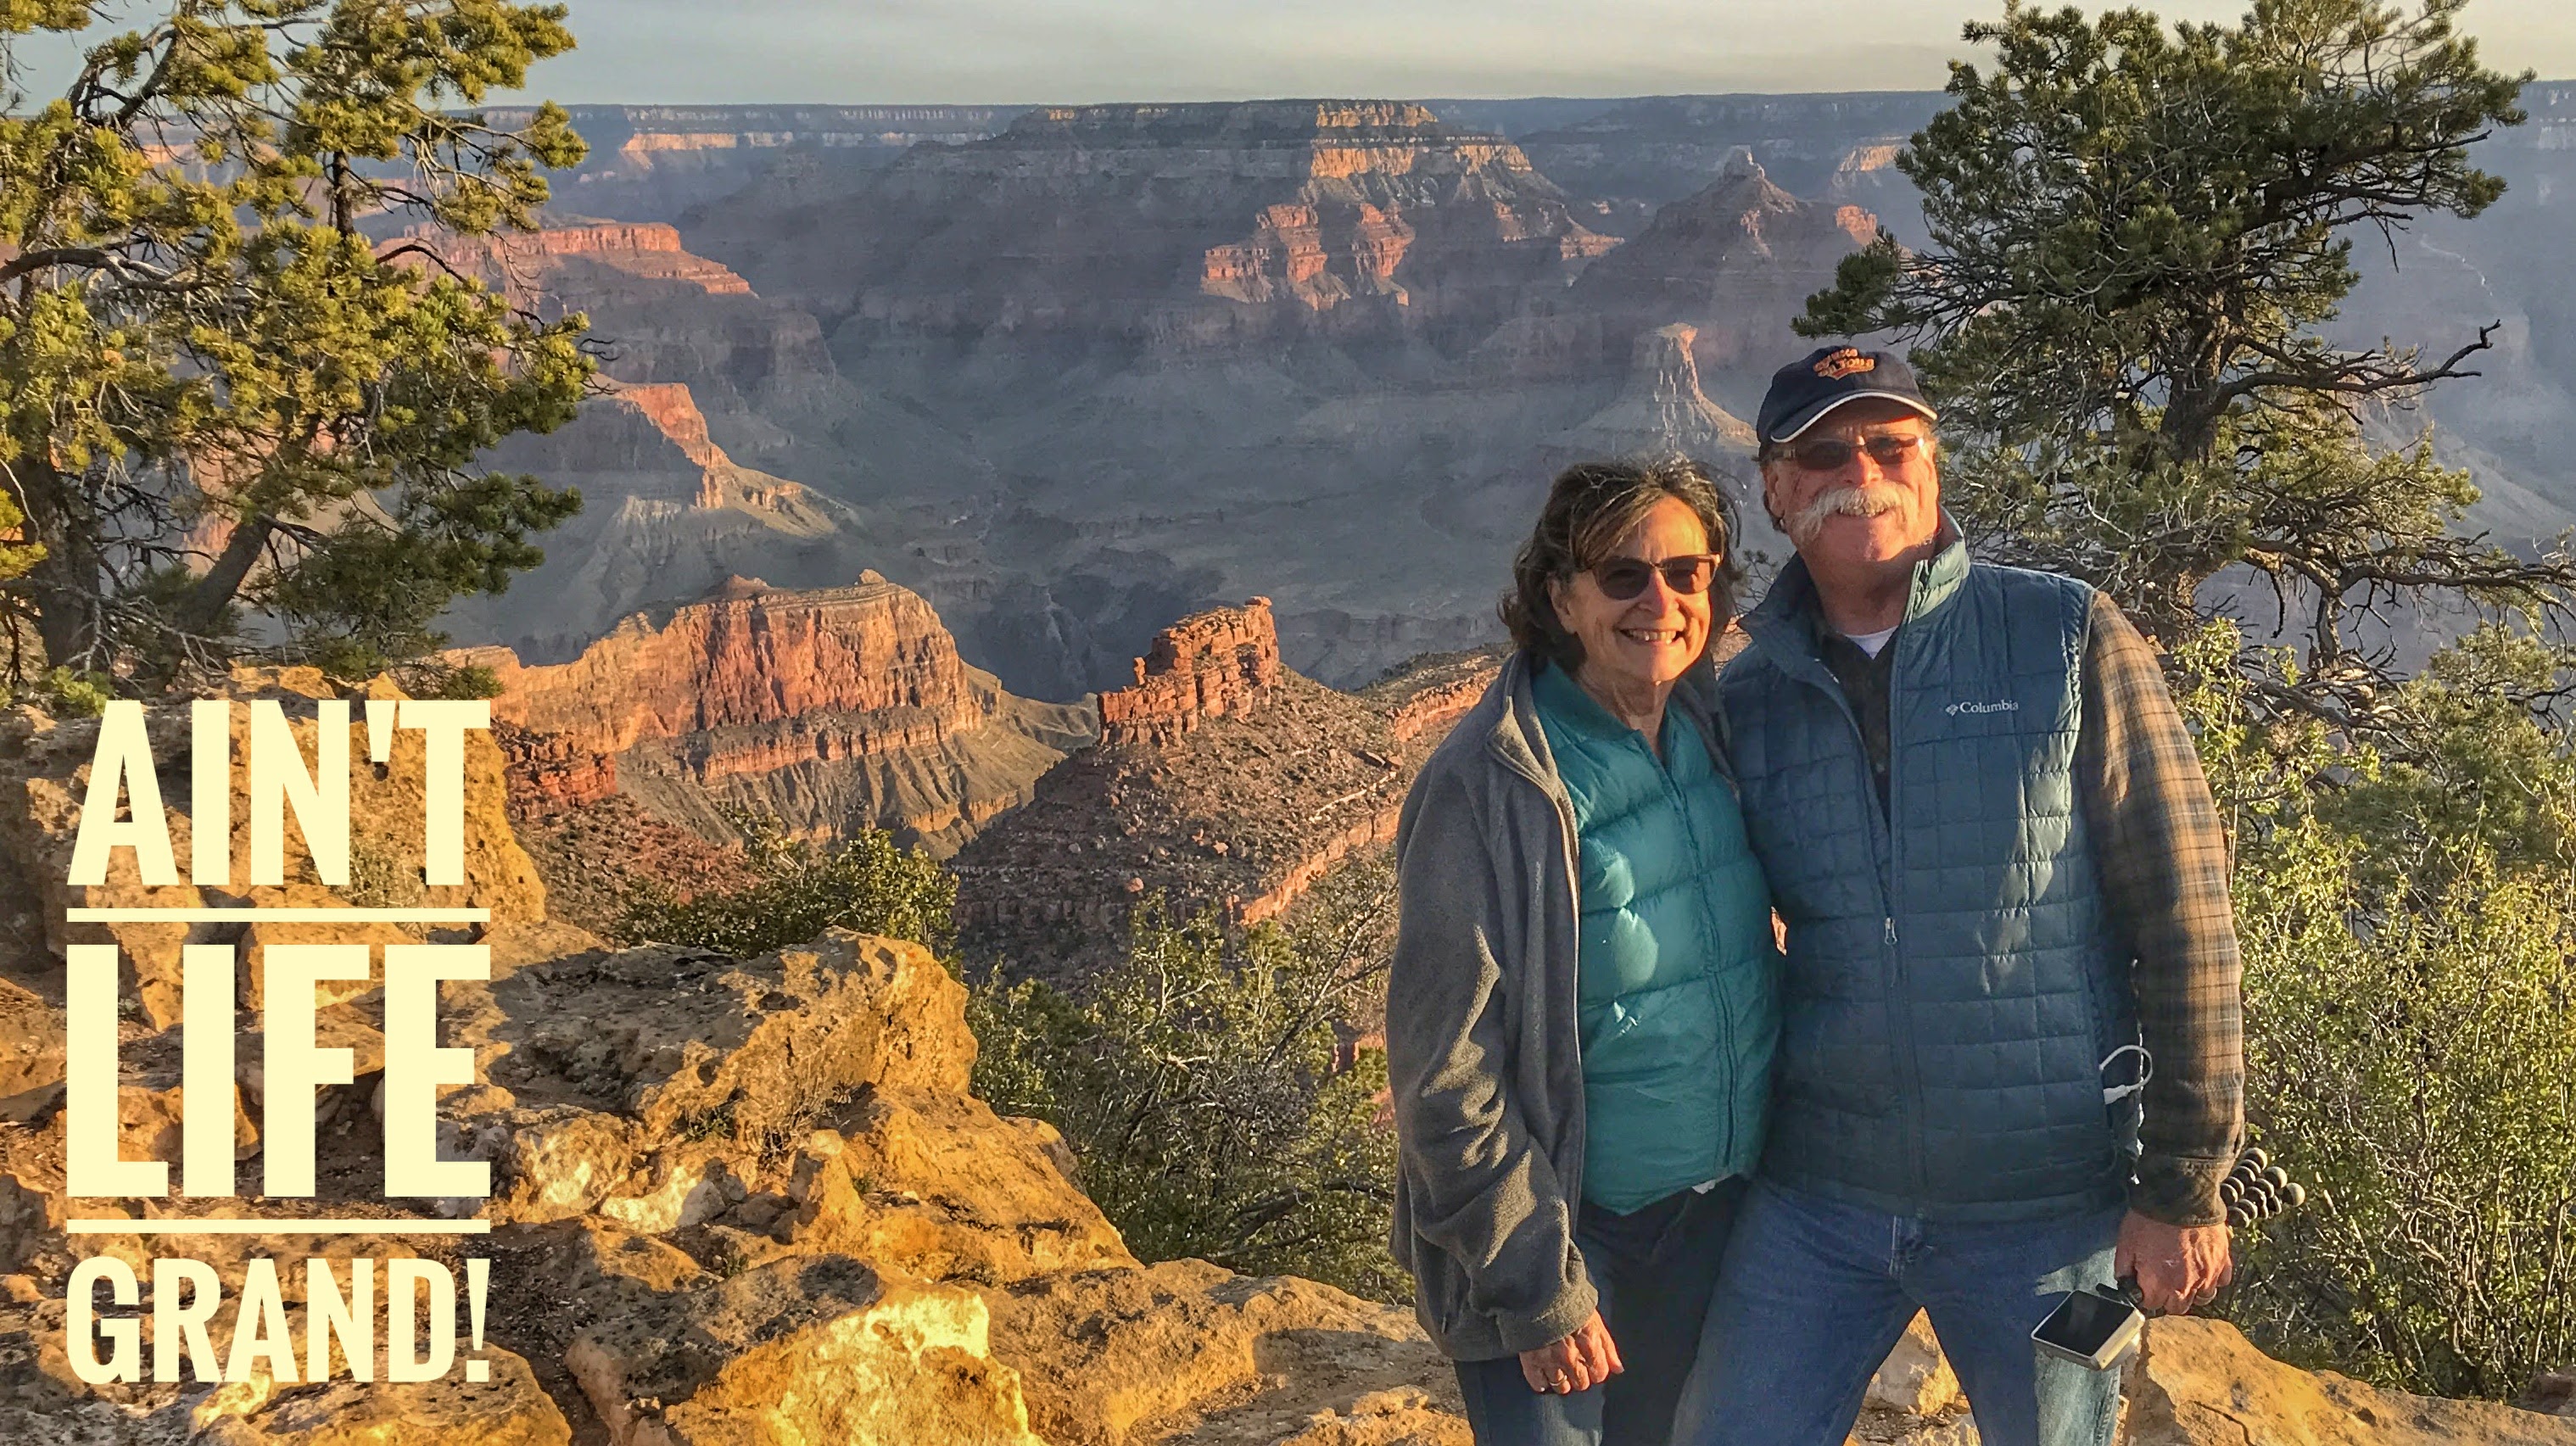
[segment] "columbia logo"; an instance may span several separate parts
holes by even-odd
[[[1973,715],[1985,715],[2020,711],[2021,704],[2016,700],[1999,700],[1990,702],[1978,702],[1960,701],[1948,705],[1945,711],[1950,716]]]

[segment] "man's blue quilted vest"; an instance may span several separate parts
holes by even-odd
[[[2101,1061],[2137,1037],[2125,960],[2113,944],[2073,776],[2091,589],[2064,577],[1972,563],[1956,543],[1917,568],[1891,671],[1889,801],[1881,810],[1864,744],[1841,687],[1817,655],[1813,583],[1794,561],[1745,624],[1753,643],[1723,673],[1720,692],[1751,839],[1787,925],[1787,965],[1773,1119],[1762,1172],[1788,1186],[1897,1214],[1960,1220],[2033,1219],[2117,1202],[2130,1160],[2102,1094]]]
[[[1583,1196],[1613,1212],[1627,1213],[1704,1182],[1752,1172],[1759,1159],[1777,1025],[1776,974],[1768,889],[1748,844],[1739,804],[1708,742],[1679,709],[1667,709],[1658,759],[1635,730],[1613,717],[1558,668],[1548,667],[1532,681],[1541,723],[1578,826],[1579,1016],[1586,1120]]]

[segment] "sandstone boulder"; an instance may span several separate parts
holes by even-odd
[[[979,1100],[957,1094],[874,1092],[841,1114],[839,1129],[812,1138],[797,1169],[797,1211],[786,1226],[796,1247],[847,1253],[927,1279],[1005,1283],[1048,1272],[1134,1264],[1117,1232],[1051,1156],[1062,1138],[1043,1122],[1001,1119]]]
[[[821,1112],[865,1087],[963,1096],[975,1043],[963,1024],[964,988],[920,946],[835,930],[820,939],[745,962],[698,950],[655,948],[580,955],[520,970],[488,988],[492,1013],[472,1031],[492,1055],[486,1077],[529,1109],[565,1105],[620,1115],[648,1142],[717,1136],[792,1150]]]
[[[526,1360],[507,1351],[488,1348],[475,1357],[489,1364],[489,1380],[469,1381],[461,1369],[443,1380],[413,1384],[339,1380],[318,1385],[283,1387],[241,1415],[220,1415],[201,1423],[189,1446],[475,1446],[570,1446],[573,1434],[564,1416],[538,1384]]]
[[[2576,1420],[2530,1412],[2492,1402],[2441,1400],[2384,1390],[2328,1372],[2311,1375],[2266,1357],[2225,1322],[2183,1317],[2152,1321],[2141,1358],[2129,1373],[2129,1433],[2135,1446],[2372,1446],[2576,1446]]]
[[[994,1355],[1021,1372],[1039,1433],[1059,1446],[1111,1446],[1168,1439],[1277,1442],[1314,1428],[1319,1413],[1360,1418],[1407,1415],[1427,1430],[1430,1413],[1457,1411],[1454,1376],[1406,1310],[1363,1301],[1312,1281],[1243,1278],[1202,1262],[1184,1260],[1137,1269],[1047,1275],[983,1292],[992,1309]],[[1412,1393],[1395,1412],[1385,1397],[1363,1410],[1363,1401],[1389,1391]]]
[[[991,1358],[984,1301],[962,1289],[899,1283],[846,1256],[820,1256],[772,1263],[719,1283],[646,1298],[625,1314],[598,1322],[575,1339],[564,1359],[617,1446],[777,1446],[826,1440],[851,1446],[911,1446],[932,1441],[967,1446],[1043,1446],[1031,1432],[1017,1375]]]
[[[18,1121],[42,1110],[60,1097],[64,1073],[65,1024],[61,1014],[28,989],[0,977],[0,1121]]]

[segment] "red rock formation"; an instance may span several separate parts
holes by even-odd
[[[657,223],[604,223],[543,229],[539,232],[470,237],[417,229],[403,233],[398,242],[430,247],[450,266],[506,287],[517,296],[544,294],[564,258],[584,257],[638,277],[687,283],[710,295],[749,295],[750,284],[724,265],[687,252],[675,227]]]
[[[526,745],[530,791],[568,794],[605,783],[674,819],[721,837],[720,806],[739,803],[776,814],[794,833],[831,838],[864,827],[903,828],[935,850],[952,849],[988,819],[1023,800],[1039,774],[1091,736],[1093,713],[1085,706],[1049,707],[1014,698],[964,663],[936,614],[921,597],[867,571],[857,586],[794,592],[735,577],[714,596],[663,615],[636,614],[568,663],[531,667],[504,647],[460,650],[456,661],[492,668],[503,688],[493,705],[496,721],[542,734],[546,743]],[[573,759],[603,757],[611,767],[605,778],[588,776]]]
[[[982,722],[953,642],[928,604],[915,594],[868,573],[857,587],[788,593],[751,580],[733,579],[717,598],[677,609],[658,625],[644,614],[630,618],[572,663],[525,668],[507,650],[475,650],[467,660],[495,667],[505,690],[493,703],[496,719],[559,735],[595,752],[619,754],[642,740],[676,738],[730,727],[788,723],[817,712],[918,712],[935,728],[962,730]]]
[[[978,836],[954,860],[960,882],[955,916],[968,949],[1037,972],[1079,975],[1104,952],[1123,947],[1133,907],[1159,893],[1179,918],[1212,907],[1231,923],[1250,924],[1278,916],[1335,866],[1391,840],[1415,770],[1497,674],[1496,654],[1433,656],[1358,694],[1338,692],[1284,669],[1251,693],[1258,707],[1196,714],[1187,709],[1197,695],[1172,684],[1151,729],[1113,724],[1102,746],[1067,759],[1041,779],[1034,801]],[[1221,674],[1258,656],[1268,613],[1256,605],[1186,618],[1139,667],[1149,679],[1205,677],[1212,654]],[[1104,718],[1121,707],[1141,689],[1103,695]],[[1190,674],[1175,666],[1185,657],[1201,660]]]
[[[1269,599],[1255,596],[1240,608],[1219,608],[1188,617],[1159,633],[1147,656],[1134,661],[1134,687],[1100,695],[1104,743],[1172,743],[1207,719],[1252,712],[1281,675],[1277,635]]]
[[[616,761],[612,755],[590,750],[565,735],[539,732],[504,723],[494,725],[494,741],[500,746],[506,765],[505,779],[512,809],[535,817],[596,803],[617,792]]]

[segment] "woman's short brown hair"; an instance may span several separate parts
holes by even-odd
[[[1549,592],[1550,581],[1569,582],[1578,573],[1604,560],[1613,546],[1665,497],[1681,500],[1697,515],[1720,562],[1711,586],[1712,636],[1734,616],[1734,587],[1742,575],[1733,550],[1733,510],[1723,490],[1703,464],[1678,456],[1659,460],[1586,462],[1568,468],[1556,477],[1531,535],[1518,551],[1513,566],[1513,588],[1502,597],[1501,618],[1516,646],[1574,673],[1584,660],[1581,642],[1561,626]]]

